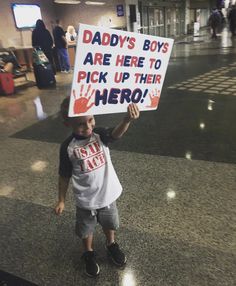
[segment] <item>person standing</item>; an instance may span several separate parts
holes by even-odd
[[[219,12],[215,7],[212,11],[212,12],[209,18],[208,22],[212,30],[212,38],[215,39],[217,38],[217,30],[219,30],[221,26],[221,16]]]
[[[68,45],[76,46],[74,45],[76,45],[77,35],[74,27],[73,26],[69,26],[68,25],[66,34],[66,38]]]
[[[100,268],[96,260],[96,255],[93,244],[95,229],[97,224],[101,224],[105,237],[105,247],[108,255],[112,262],[118,267],[122,267],[126,264],[127,258],[116,241],[115,236],[116,232],[119,227],[119,216],[116,202],[122,192],[122,187],[113,166],[108,145],[116,140],[121,138],[127,131],[132,121],[138,119],[140,113],[138,107],[133,103],[128,106],[126,115],[120,123],[114,128],[109,128],[95,127],[95,120],[94,115],[73,117],[68,117],[69,101],[69,96],[63,100],[61,107],[61,114],[64,120],[65,125],[71,128],[72,133],[61,145],[60,152],[58,196],[58,200],[55,209],[56,214],[59,215],[64,211],[67,191],[71,180],[72,182],[76,205],[76,233],[82,241],[84,248],[84,252],[82,258],[85,264],[85,274],[91,277],[95,277],[100,273]],[[80,107],[84,106],[81,102]]]
[[[64,30],[62,28],[60,25],[60,21],[61,20],[57,19],[55,28],[53,29],[53,33],[55,45],[57,51],[60,64],[61,68],[61,72],[68,73],[70,72],[70,65],[68,52],[67,48],[68,46]]]
[[[35,48],[40,47],[41,49],[44,53],[52,66],[55,75],[56,72],[55,65],[54,65],[52,49],[53,47],[53,39],[50,33],[46,28],[45,24],[44,23],[41,19],[38,19],[36,22],[36,26],[32,33],[32,46]]]
[[[229,12],[228,16],[229,26],[232,36],[236,36],[236,4],[235,6],[234,4]]]

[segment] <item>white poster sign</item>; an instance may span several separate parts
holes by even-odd
[[[131,103],[136,103],[140,110],[154,110],[157,108],[171,52],[173,44],[173,39],[158,37],[106,28],[80,24],[77,45],[73,79],[70,101],[69,113],[69,117],[110,113],[127,112],[127,106]]]

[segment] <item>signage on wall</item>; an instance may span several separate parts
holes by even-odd
[[[140,110],[153,110],[157,109],[164,80],[172,48],[173,44],[173,39],[152,36],[143,34],[128,32],[101,27],[80,24],[79,29],[72,87],[71,92],[69,112],[69,117],[78,116],[125,112],[127,111],[127,106],[131,103],[136,103]]]
[[[117,5],[116,4],[117,16],[119,17],[124,16],[124,6],[121,4]]]

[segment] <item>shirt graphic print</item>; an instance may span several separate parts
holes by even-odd
[[[106,159],[105,157],[103,148],[99,141],[98,141],[96,137],[95,137],[93,141],[89,142],[85,145],[81,146],[77,146],[73,149],[73,153],[74,155],[79,161],[80,172],[83,173],[87,173],[99,168],[106,164]]]

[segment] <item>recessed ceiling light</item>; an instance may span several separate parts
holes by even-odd
[[[81,2],[82,1],[72,0],[54,0],[54,3],[61,4],[80,4]]]
[[[85,1],[85,4],[88,5],[105,5],[106,3],[105,2],[101,2],[89,1]]]

